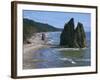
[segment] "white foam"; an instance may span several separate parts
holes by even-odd
[[[76,64],[76,62],[71,59],[67,58],[59,58],[59,59],[64,61],[68,61],[73,64]]]
[[[88,48],[56,48],[55,50],[61,51],[66,50],[64,51],[68,50],[72,50],[75,51],[84,50]]]

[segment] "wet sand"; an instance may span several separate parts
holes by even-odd
[[[37,62],[39,60],[35,59],[33,61],[33,56],[34,56],[38,55],[34,53],[37,53],[35,52],[42,48],[45,48],[50,47],[50,46],[46,44],[46,39],[44,40],[41,39],[42,33],[38,33],[34,34],[30,39],[27,40],[31,42],[30,44],[24,44],[23,47],[23,68],[26,69],[28,68],[26,67],[31,68],[32,64],[31,66],[29,65],[33,63],[33,62]],[[33,68],[35,68],[35,67],[34,63],[32,69]],[[46,34],[46,33],[45,32],[45,34]],[[41,61],[41,60],[40,59],[40,61]]]

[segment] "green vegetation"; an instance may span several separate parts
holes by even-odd
[[[60,31],[62,29],[56,28],[48,24],[40,23],[41,22],[36,22],[32,20],[24,18],[23,21],[23,41],[27,41],[25,40],[30,37],[35,33],[38,32],[42,32],[55,31]]]

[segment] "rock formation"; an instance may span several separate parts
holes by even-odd
[[[85,32],[83,26],[83,24],[79,22],[75,30],[74,27],[74,20],[72,17],[69,22],[65,24],[64,28],[60,36],[60,46],[71,48],[81,48],[86,47],[86,41]]]
[[[81,48],[86,47],[86,37],[85,32],[83,26],[83,24],[79,22],[76,28],[75,33],[75,40],[77,43],[79,48],[80,47]]]
[[[60,37],[60,45],[62,45],[66,47],[70,47],[74,46],[74,19],[73,18],[67,23],[66,23]]]

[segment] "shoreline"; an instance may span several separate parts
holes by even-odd
[[[32,43],[28,44],[28,43],[23,45],[24,54],[30,52],[31,51],[35,51],[41,48],[50,48],[50,47],[55,49],[56,50],[60,51],[65,50],[65,51],[70,50],[76,51],[80,50],[89,49],[87,47],[81,48],[66,48],[58,46],[48,44],[47,41],[47,39],[43,40],[41,39],[42,35],[42,33],[45,33],[46,36],[49,37],[47,36],[48,32],[42,32],[38,33],[35,33],[32,37],[27,40]]]
[[[55,49],[58,51],[65,51],[72,50],[74,51],[85,50],[89,48],[62,48],[60,47]]]
[[[30,51],[35,51],[41,48],[50,47],[50,46],[46,44],[47,42],[47,40],[43,40],[41,39],[42,35],[42,33],[46,33],[44,34],[47,35],[46,32],[43,32],[39,33],[35,33],[31,38],[27,39],[30,43],[28,44],[29,43],[23,44],[23,48],[24,54],[27,53],[32,52]]]

